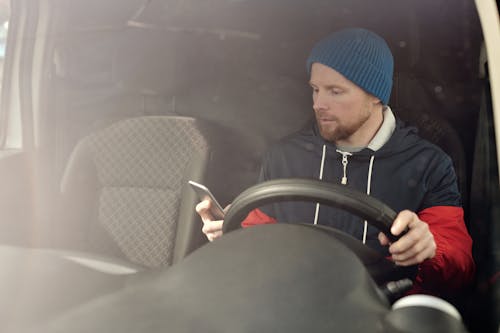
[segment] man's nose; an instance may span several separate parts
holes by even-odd
[[[325,105],[323,94],[319,92],[318,92],[313,99],[313,109],[316,111],[322,110],[326,108],[326,103]]]

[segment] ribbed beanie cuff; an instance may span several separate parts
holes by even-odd
[[[351,29],[342,30],[333,34],[317,43],[312,50],[307,60],[307,71],[310,74],[312,64],[316,62],[320,63],[334,69],[367,92],[372,94],[380,99],[384,105],[388,103],[392,87],[393,65],[393,58],[390,50],[386,42],[379,36],[374,33],[364,29],[355,28]]]

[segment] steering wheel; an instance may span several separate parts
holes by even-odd
[[[240,194],[233,202],[225,217],[223,225],[223,232],[227,233],[241,227],[241,222],[251,210],[266,204],[287,201],[310,201],[332,206],[343,209],[364,219],[386,235],[392,243],[397,241],[404,233],[397,236],[391,235],[390,228],[397,215],[395,211],[380,201],[361,192],[343,186],[312,179],[291,178],[266,181],[251,187]],[[380,281],[388,280],[389,275],[392,279],[407,278],[414,278],[417,271],[417,265],[407,267],[397,266],[392,262],[388,260],[378,252],[364,245],[360,241],[345,233],[330,227],[308,225],[333,236],[353,251],[363,262],[374,279]]]
[[[287,201],[311,201],[333,206],[343,209],[365,219],[372,225],[376,227],[382,232],[387,235],[391,242],[397,241],[401,236],[395,236],[390,233],[390,228],[397,214],[389,207],[380,201],[361,192],[343,186],[312,179],[289,178],[267,181],[251,187],[240,194],[233,202],[225,217],[223,228],[224,233],[239,228],[241,222],[250,211],[260,206],[271,203]]]

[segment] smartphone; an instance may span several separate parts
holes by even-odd
[[[205,186],[196,182],[189,180],[188,182],[192,188],[197,194],[200,200],[204,200],[209,199],[212,203],[211,208],[211,212],[214,218],[220,220],[224,219],[224,215],[225,215],[224,211],[222,207],[208,188]]]

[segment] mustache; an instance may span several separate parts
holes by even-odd
[[[317,120],[324,120],[333,121],[337,121],[339,120],[338,117],[334,116],[335,115],[328,114],[325,112],[315,112],[315,116]]]

